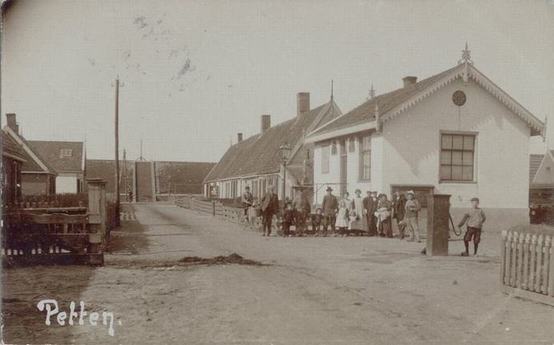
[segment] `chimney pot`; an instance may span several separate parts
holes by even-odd
[[[417,77],[415,76],[407,76],[402,79],[404,87],[409,87],[407,86],[413,85],[417,83]]]
[[[18,133],[18,125],[16,119],[16,114],[14,113],[7,113],[6,116],[7,122],[7,126],[13,130],[14,132]]]
[[[308,92],[300,92],[298,93],[297,94],[297,115],[301,115],[303,113],[309,112],[310,110],[310,93]]]
[[[261,115],[261,132],[262,134],[271,127],[271,115],[267,114],[263,114],[265,115]]]
[[[239,143],[242,142],[243,138],[243,133],[238,133],[237,136],[237,140]]]

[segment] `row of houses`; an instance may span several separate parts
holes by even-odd
[[[38,141],[28,140],[21,134],[15,113],[7,113],[6,118],[6,126],[2,129],[3,181],[4,204],[16,203],[26,196],[30,197],[69,193],[79,193],[85,190],[85,180],[89,178],[101,178],[107,182],[107,193],[111,194],[115,193],[115,160],[107,160],[87,159],[84,142],[60,141]],[[123,197],[131,195],[133,201],[153,201],[171,194],[202,194],[202,181],[215,163],[166,161],[120,161],[120,191]]]
[[[421,80],[414,76],[403,77],[400,88],[386,93],[371,96],[365,102],[343,114],[333,99],[326,104],[312,108],[302,102],[310,96],[304,93],[298,95],[298,113],[295,118],[272,127],[265,123],[266,115],[262,115],[262,127],[260,133],[243,140],[230,147],[204,181],[204,194],[222,198],[235,198],[240,196],[244,187],[249,184],[257,197],[262,196],[269,184],[276,185],[281,199],[284,184],[285,196],[291,196],[300,186],[302,190],[310,189],[314,204],[321,203],[326,187],[332,187],[337,195],[357,190],[382,192],[390,195],[397,190],[415,190],[423,198],[430,193],[449,194],[452,208],[467,207],[472,196],[480,197],[483,207],[516,210],[523,216],[528,213],[530,184],[530,137],[545,135],[545,123],[524,107],[475,67],[466,47],[461,60],[451,68]],[[280,146],[285,142],[294,147],[286,169],[286,181],[283,180],[284,166],[278,158]],[[554,188],[554,174],[545,167],[545,172],[540,174],[545,188]]]

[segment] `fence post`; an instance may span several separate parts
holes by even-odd
[[[89,238],[89,246],[88,251],[90,264],[103,264],[103,256],[102,245],[105,241],[106,229],[106,194],[105,190],[106,182],[101,179],[87,179],[88,191],[88,209],[90,229]]]
[[[549,248],[550,252],[549,264],[548,285],[548,295],[552,297],[554,297],[554,237],[551,241],[551,247]]]
[[[501,285],[505,285],[506,267],[506,262],[507,258],[506,251],[506,246],[507,238],[508,234],[506,230],[501,231],[501,247],[500,256],[501,260],[500,277],[500,281]]]
[[[215,200],[212,200],[212,215],[215,216],[216,214],[216,205]]]

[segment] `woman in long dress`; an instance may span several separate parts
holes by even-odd
[[[378,219],[378,223],[379,235],[383,237],[388,237],[393,238],[391,217],[392,205],[385,194],[380,194],[377,209],[376,215]]]
[[[355,196],[351,202],[351,207],[349,228],[350,232],[354,232],[355,233],[360,234],[366,230],[367,224],[367,217],[364,216],[364,210],[363,199],[361,196],[362,193],[360,189],[355,189]]]

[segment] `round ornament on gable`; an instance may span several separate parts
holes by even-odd
[[[458,90],[454,92],[452,96],[452,100],[455,105],[460,107],[464,105],[466,103],[467,97],[466,99],[466,95],[462,90]]]

